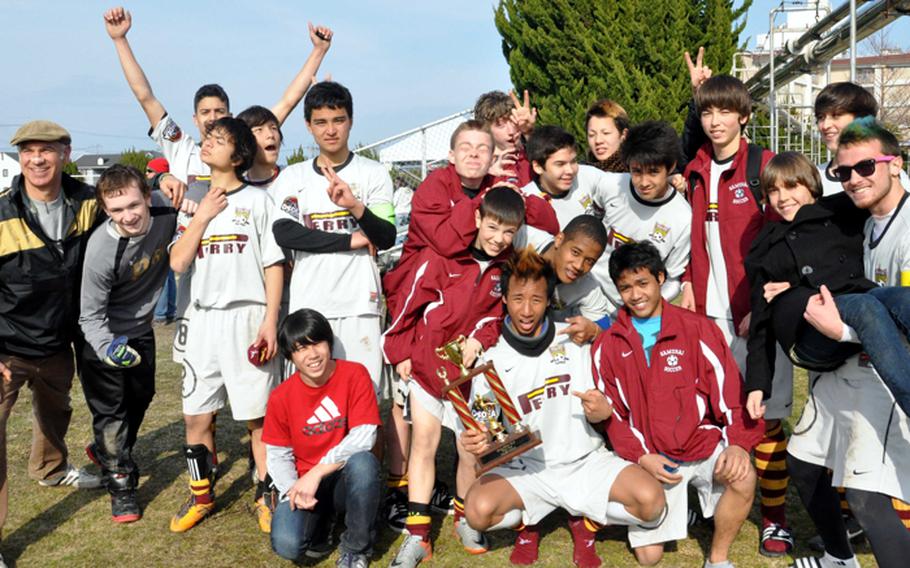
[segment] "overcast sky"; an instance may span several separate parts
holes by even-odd
[[[355,103],[354,143],[369,143],[473,106],[477,94],[493,89],[509,89],[510,81],[493,20],[494,0],[462,0],[458,2],[395,0],[337,0],[330,2],[255,0],[161,0],[127,4],[134,17],[129,40],[159,99],[180,124],[195,135],[191,121],[193,92],[202,83],[216,82],[226,87],[235,113],[252,104],[273,105],[311,50],[306,28],[307,20],[332,27],[336,38],[319,74],[328,73],[351,89]],[[110,2],[0,0],[5,57],[0,68],[0,148],[5,149],[14,130],[25,121],[38,118],[54,119],[72,131],[74,149],[85,152],[116,152],[128,147],[151,148],[146,119],[123,79],[113,46],[104,29],[102,15]],[[284,125],[286,151],[311,142],[304,126],[300,107]],[[767,31],[769,7],[779,4],[773,0],[755,0],[745,35],[753,37]]]

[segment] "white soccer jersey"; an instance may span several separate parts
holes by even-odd
[[[315,309],[328,318],[379,314],[381,290],[379,272],[375,261],[366,248],[348,251],[329,253],[315,253],[294,251],[294,267],[291,280],[290,311],[303,308]],[[290,219],[301,223],[309,228],[332,233],[352,234],[359,229],[357,221],[349,211],[334,204],[327,194],[328,181],[316,167],[315,158],[289,167],[281,174],[272,187],[276,203],[275,219]],[[369,208],[384,204],[391,207],[393,190],[390,176],[382,164],[352,153],[350,162],[335,168],[336,174],[350,186],[355,196]]]
[[[874,219],[870,218],[866,221],[864,232],[865,236],[864,245],[864,265],[866,277],[881,286],[910,286],[910,207],[906,194],[883,232],[876,241],[871,240],[874,223]]]
[[[659,201],[647,201],[639,197],[632,186],[630,174],[615,174],[621,178],[623,190],[613,196],[605,203],[604,224],[608,234],[607,246],[602,256],[592,271],[612,303],[611,314],[622,305],[622,300],[609,274],[609,259],[613,250],[626,243],[647,240],[654,244],[666,266],[667,277],[662,289],[662,295],[670,301],[680,292],[680,279],[689,261],[692,209],[683,196],[670,186],[664,198]]]
[[[556,322],[565,322],[566,318],[580,315],[595,322],[614,312],[615,308],[604,293],[598,281],[592,274],[588,273],[580,277],[571,283],[557,283],[552,300],[549,313]],[[532,246],[538,253],[542,253],[551,246],[554,240],[552,235],[528,225],[523,225],[516,234],[513,240],[514,250],[519,250],[527,246]]]
[[[549,347],[536,357],[521,354],[509,344],[504,337],[500,337],[498,343],[483,354],[483,362],[492,361],[523,423],[539,435],[542,441],[541,445],[522,455],[521,460],[536,460],[549,466],[572,463],[605,446],[603,437],[595,431],[585,417],[580,398],[572,395],[572,391],[584,392],[595,387],[593,378],[590,345],[575,345],[568,336],[558,332],[568,326],[556,324],[556,333]],[[492,398],[491,392],[485,397]]]
[[[169,172],[186,184],[190,184],[198,177],[210,177],[210,169],[208,165],[202,162],[200,155],[200,148],[191,136],[187,135],[167,113],[149,133],[150,137],[158,144],[169,164]]]
[[[249,186],[243,186],[227,195],[227,206],[208,225],[199,246],[197,255],[187,273],[191,277],[190,299],[194,306],[202,308],[227,309],[238,303],[266,304],[264,268],[284,261],[283,251],[276,244],[271,228],[271,219],[274,209],[273,200],[265,190]],[[175,242],[180,238],[191,221],[191,217],[182,212],[178,218],[178,226]]]
[[[594,167],[586,165],[579,165],[578,173],[570,189],[559,197],[555,197],[542,190],[534,180],[521,189],[528,194],[538,195],[548,201],[555,211],[561,230],[573,219],[582,214],[590,214],[602,219],[604,213],[603,204],[622,189],[620,174],[604,172]]]

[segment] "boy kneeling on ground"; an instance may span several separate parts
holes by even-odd
[[[273,391],[269,399],[262,438],[266,446],[268,469],[280,496],[272,520],[271,541],[273,550],[282,557],[296,561],[315,543],[319,525],[330,522],[335,511],[343,512],[346,531],[341,534],[338,567],[367,567],[375,537],[374,524],[380,498],[379,461],[370,451],[376,440],[380,417],[371,379],[365,367],[359,363],[331,358],[334,336],[328,319],[312,309],[301,309],[289,315],[283,322],[279,335],[279,346],[284,357],[292,362],[298,371]]]

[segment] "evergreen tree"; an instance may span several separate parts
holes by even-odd
[[[690,80],[682,55],[687,50],[694,55],[699,46],[705,46],[705,63],[717,74],[729,72],[751,0],[742,0],[742,6],[734,7],[732,0],[624,0],[620,2],[597,0],[501,0],[495,12],[495,24],[503,39],[502,46],[516,93],[528,88],[539,111],[539,123],[561,125],[577,136],[581,146],[585,145],[584,114],[590,104],[601,98],[610,98],[625,108],[633,122],[649,119],[663,119],[681,129],[685,114],[681,108],[691,96]]]
[[[289,166],[301,162],[306,161],[307,157],[305,153],[302,145],[300,145],[289,154],[285,163]]]
[[[144,174],[148,163],[151,159],[151,155],[147,152],[142,150],[137,150],[132,147],[122,153],[118,161],[119,164],[130,166],[134,167]]]

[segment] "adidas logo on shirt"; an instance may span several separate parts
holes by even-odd
[[[337,406],[329,396],[325,396],[320,402],[314,411],[312,416],[307,420],[307,424],[303,429],[303,434],[310,436],[327,433],[337,429],[345,429],[348,418],[342,416]]]

